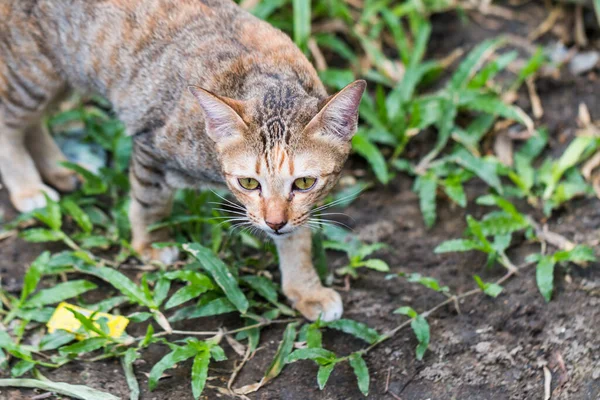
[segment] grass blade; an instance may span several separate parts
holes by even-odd
[[[329,328],[338,330],[352,335],[367,342],[367,343],[372,344],[378,341],[381,337],[377,331],[369,327],[365,324],[357,321],[346,319],[340,319],[338,320],[332,321],[323,325]]]
[[[109,283],[125,295],[132,301],[150,308],[156,308],[153,300],[146,295],[143,290],[134,283],[126,276],[120,272],[110,268],[98,266],[82,265],[75,265],[75,267],[78,271],[95,276]]]
[[[119,398],[108,393],[93,389],[87,386],[70,384],[61,382],[44,381],[33,379],[0,379],[0,387],[14,387],[40,389],[49,392],[57,393],[77,399],[86,400],[120,400]]]
[[[75,297],[90,290],[96,289],[98,287],[94,283],[84,280],[75,280],[61,283],[51,288],[40,291],[33,296],[26,302],[26,306],[31,307],[41,307],[47,305],[58,303],[70,298]]]
[[[210,351],[206,348],[198,353],[195,357],[192,368],[192,390],[194,398],[197,400],[200,396],[204,389],[208,375],[208,370],[210,359]]]
[[[134,349],[130,347],[121,359],[121,363],[126,379],[130,392],[130,400],[138,400],[140,393],[139,384],[135,376],[133,366],[133,362],[141,355]]]
[[[262,382],[263,384],[271,380],[279,375],[285,365],[285,361],[293,350],[293,346],[297,333],[296,328],[299,323],[295,322],[287,325],[286,329],[283,335],[283,338],[280,344],[273,360],[266,372]]]
[[[236,306],[237,310],[244,314],[248,310],[249,306],[248,301],[238,285],[236,280],[223,262],[210,250],[196,243],[186,244],[182,248],[193,255],[211,275],[214,280],[223,290],[228,299]]]

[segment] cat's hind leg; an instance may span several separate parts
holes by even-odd
[[[15,208],[21,212],[28,212],[46,205],[46,196],[57,201],[59,197],[57,192],[43,183],[35,164],[25,144],[25,138],[26,134],[25,129],[20,129],[6,124],[0,117],[0,170],[3,181],[9,192],[11,201]]]
[[[69,192],[75,190],[80,182],[75,172],[64,167],[59,163],[68,161],[48,131],[45,125],[39,124],[27,129],[25,143],[43,179],[49,184],[55,188],[63,192]]]

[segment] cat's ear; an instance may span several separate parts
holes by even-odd
[[[217,95],[211,92],[196,86],[188,86],[190,93],[195,96],[204,112],[206,127],[206,131],[209,137],[218,144],[233,139],[241,137],[247,129],[247,126],[240,115],[243,108],[242,102]]]
[[[366,87],[366,82],[363,80],[358,80],[344,87],[342,90],[326,99],[318,114],[310,122],[305,129],[306,132],[313,134],[318,133],[325,136],[330,136],[345,141],[349,141],[356,131],[358,120],[358,110],[362,96]]]

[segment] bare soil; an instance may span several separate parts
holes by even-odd
[[[371,373],[370,398],[415,400],[436,399],[486,400],[491,399],[544,399],[544,365],[549,368],[554,399],[600,400],[600,265],[592,264],[586,267],[559,268],[553,300],[546,304],[536,288],[534,267],[530,268],[508,281],[502,294],[496,299],[478,295],[461,302],[459,314],[454,306],[447,306],[431,316],[431,345],[422,362],[415,360],[416,339],[409,329],[399,332],[396,337],[382,344],[365,357]],[[485,268],[485,257],[475,253],[436,255],[432,250],[442,241],[463,235],[466,213],[481,216],[486,210],[472,206],[465,210],[440,200],[438,224],[431,230],[424,228],[417,198],[411,190],[412,180],[400,174],[388,187],[378,187],[364,194],[344,212],[355,220],[346,220],[365,241],[384,241],[390,247],[377,255],[388,262],[394,272],[415,272],[434,277],[458,294],[476,287],[472,277],[476,273],[488,282],[503,275],[502,267]],[[406,319],[391,313],[406,304],[420,311],[428,310],[444,300],[444,296],[400,279],[385,279],[382,273],[363,270],[349,291],[342,293],[346,317],[361,321],[381,331],[391,329]],[[563,71],[560,79],[546,78],[538,80],[538,89],[545,112],[541,122],[550,128],[552,153],[559,153],[575,130],[578,105],[585,101],[595,119],[600,118],[600,83],[595,73],[574,77]],[[455,47],[469,48],[483,39],[505,32],[522,35],[532,31],[548,14],[536,1],[511,10],[532,17],[523,22],[481,17],[478,21],[464,24],[455,13],[433,18],[432,56],[447,54]],[[257,393],[248,396],[253,399],[362,399],[350,366],[337,367],[323,392],[317,388],[315,365],[307,360],[286,367],[280,376]],[[556,213],[548,222],[550,229],[574,241],[593,246],[600,256],[600,202],[596,199],[577,199]],[[128,397],[128,389],[118,361],[70,364],[56,371],[47,370],[43,373],[52,380],[86,385],[109,392],[124,399]],[[153,393],[147,390],[147,372],[167,351],[166,347],[153,346],[136,365],[136,374],[146,400],[191,399],[189,363],[184,363],[170,372]],[[46,247],[11,238],[0,242],[0,272],[4,284],[19,290],[26,267]],[[244,368],[236,382],[238,386],[258,382],[271,361],[283,332],[283,327],[264,328],[260,349]],[[323,345],[339,354],[347,354],[366,346],[360,340],[334,332],[325,332]],[[232,314],[222,318],[208,318],[178,323],[176,329],[205,330],[226,326],[231,329],[241,324]],[[234,361],[217,363],[210,373],[212,385],[226,386]],[[516,264],[522,262],[525,256],[538,248],[522,239],[509,253]],[[0,399],[30,399],[36,393],[14,389],[0,391]],[[0,207],[9,219],[14,216],[4,188],[0,193]],[[486,188],[472,184],[467,190],[471,201]],[[342,266],[342,256],[331,255],[331,268]],[[529,110],[528,95],[523,91],[518,104]],[[227,397],[207,389],[205,399]],[[231,349],[225,346],[231,360],[240,359]],[[128,332],[133,335],[143,335],[142,326]],[[545,41],[555,40],[550,34]]]

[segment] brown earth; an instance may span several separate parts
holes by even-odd
[[[478,295],[460,302],[460,315],[453,306],[444,307],[430,317],[431,341],[429,350],[421,362],[414,359],[416,340],[409,327],[365,356],[371,375],[370,398],[415,400],[436,399],[544,399],[544,365],[551,371],[554,399],[600,400],[600,266],[596,263],[585,268],[574,266],[558,269],[554,299],[547,305],[536,288],[534,268],[530,267],[508,281],[502,294],[495,299]],[[364,194],[344,212],[355,220],[347,221],[364,240],[387,242],[390,248],[377,254],[388,262],[394,272],[416,272],[436,278],[455,293],[463,293],[475,287],[472,275],[479,274],[487,282],[499,278],[504,272],[501,267],[485,268],[485,257],[476,253],[435,255],[432,250],[443,240],[460,237],[465,228],[466,213],[481,216],[486,210],[480,207],[456,208],[441,200],[438,223],[431,231],[424,228],[416,196],[411,191],[411,179],[399,175],[389,186],[376,188]],[[391,329],[404,321],[405,317],[392,314],[393,309],[408,304],[422,313],[446,299],[441,295],[401,279],[384,280],[384,273],[361,271],[360,278],[352,282],[352,290],[343,293],[345,317],[361,321],[381,331]],[[574,134],[578,104],[585,101],[595,119],[600,118],[600,83],[594,73],[578,77],[563,73],[560,79],[544,78],[537,82],[545,113],[540,123],[549,126],[553,155],[564,149],[564,139]],[[433,18],[432,56],[444,55],[457,46],[468,48],[483,39],[505,32],[524,35],[534,29],[548,13],[535,2],[513,10],[532,18],[522,23],[491,18],[463,25],[456,14],[447,14]],[[257,393],[248,396],[253,399],[362,399],[350,367],[344,364],[334,371],[326,388],[320,392],[316,382],[316,367],[312,362],[302,361],[286,367],[281,375]],[[596,199],[578,199],[557,212],[549,222],[550,229],[576,242],[593,246],[599,256],[600,222],[600,202]],[[118,360],[90,363],[74,363],[55,371],[43,371],[51,380],[88,385],[128,399],[128,390]],[[168,350],[163,346],[153,346],[136,365],[136,374],[143,392],[142,399],[191,399],[189,362],[168,372],[172,377],[162,380],[155,392],[147,392],[147,372]],[[26,266],[46,247],[11,238],[0,242],[0,273],[5,286],[19,288]],[[263,330],[260,349],[241,372],[235,386],[258,382],[273,358],[284,327],[268,327]],[[324,346],[341,355],[363,348],[365,344],[349,336],[329,331],[324,334]],[[235,316],[187,321],[174,327],[178,329],[207,330],[225,326],[231,329],[240,325]],[[213,364],[211,385],[226,386],[234,361]],[[517,264],[538,247],[520,238],[509,254]],[[35,393],[13,389],[0,391],[0,399],[30,399]],[[0,207],[8,219],[14,216],[4,188],[0,193]],[[471,184],[467,189],[471,201],[486,188]],[[331,267],[342,266],[343,256],[331,255]],[[522,93],[519,105],[529,110],[528,95]],[[226,396],[207,390],[204,397],[212,399]],[[240,358],[225,345],[230,361]],[[128,333],[142,335],[144,330],[139,327]],[[497,25],[492,29],[486,28],[486,21]],[[548,34],[546,42],[555,40]]]

